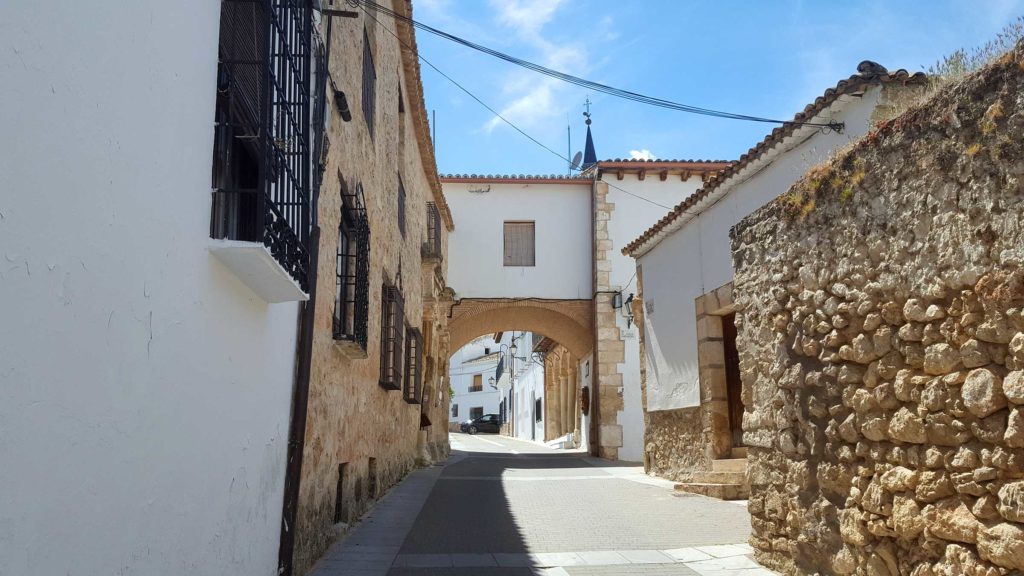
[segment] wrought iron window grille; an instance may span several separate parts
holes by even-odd
[[[427,202],[427,239],[421,249],[421,256],[426,259],[440,259],[442,255],[441,252],[441,223],[439,210],[434,202]]]
[[[379,386],[389,390],[401,390],[403,375],[403,348],[405,332],[404,307],[404,299],[399,289],[395,286],[384,284],[382,292],[381,335],[380,350],[381,358]]]
[[[337,340],[356,342],[365,352],[368,339],[369,271],[370,230],[364,202],[362,184],[356,184],[355,191],[350,193],[339,173],[341,184],[341,215],[339,224],[336,275],[335,308],[333,318],[333,337]]]
[[[263,242],[278,263],[308,293],[309,241],[313,211],[311,192],[314,175],[311,146],[317,136],[311,133],[312,56],[315,51],[311,0],[222,0],[221,9],[212,184],[211,238]]]
[[[406,402],[412,404],[420,404],[422,399],[422,375],[423,353],[423,342],[421,332],[417,329],[406,327],[406,353],[403,395]]]

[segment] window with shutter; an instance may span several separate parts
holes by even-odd
[[[504,225],[504,249],[503,262],[504,266],[535,266],[535,222],[510,222],[506,221]]]
[[[420,331],[410,327],[406,327],[405,371],[403,395],[406,402],[412,404],[420,404],[422,395],[422,362],[423,358],[422,343],[422,337]]]
[[[355,189],[355,193],[350,193],[340,174],[342,204],[338,235],[338,243],[336,271],[335,309],[333,319],[333,335],[336,340],[356,342],[365,353],[367,342],[368,309],[369,299],[369,227],[363,200],[362,185],[358,184]]]
[[[482,374],[477,374],[473,376],[473,381],[471,386],[468,392],[478,392],[482,391]]]
[[[394,286],[384,285],[382,296],[382,319],[380,352],[381,356],[380,377],[379,383],[381,387],[391,390],[401,390],[403,373],[402,366],[405,325],[404,316],[404,302],[400,290]]]

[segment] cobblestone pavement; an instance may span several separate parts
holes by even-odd
[[[646,476],[640,468],[615,464],[577,452],[556,450],[502,436],[451,434],[453,456],[444,464],[414,472],[373,507],[369,514],[327,553],[312,573],[316,576],[578,576],[631,575],[772,576],[749,557],[749,517],[744,504],[672,492],[672,482]]]

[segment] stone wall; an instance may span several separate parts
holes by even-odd
[[[328,135],[330,140],[319,204],[321,234],[311,380],[296,532],[294,574],[305,574],[340,534],[415,466],[447,455],[448,363],[447,314],[451,304],[451,290],[445,286],[446,227],[442,224],[442,256],[425,258],[421,249],[427,238],[427,201],[438,203],[443,220],[447,211],[436,178],[436,169],[423,150],[431,144],[418,120],[425,115],[418,71],[407,64],[416,54],[404,54],[396,38],[371,19],[335,18],[333,22],[329,85],[345,92],[353,119],[345,123],[335,112],[334,90],[328,90],[327,110],[333,115]],[[365,349],[355,342],[333,339],[332,323],[335,306],[338,240],[342,186],[351,191],[362,185],[370,231],[368,341]],[[381,335],[382,284],[398,284],[403,295],[405,323],[421,330],[424,345],[423,404],[406,403],[402,392],[379,387]],[[376,74],[376,93],[372,135],[362,111],[362,61],[364,34],[370,43]],[[405,191],[405,232],[399,230],[399,177]],[[421,430],[421,414],[425,414],[433,425]],[[407,42],[412,40],[407,27],[399,30]],[[396,2],[396,9],[408,10],[408,2]]]
[[[781,198],[744,219],[732,230],[744,404],[744,439],[749,448],[753,544],[760,562],[790,574],[947,575],[1021,574],[1024,569],[1024,183],[1024,89],[1024,47],[977,75],[947,87],[924,106],[881,126],[832,163],[812,171]]]
[[[658,476],[680,482],[689,482],[694,471],[710,470],[711,462],[708,452],[702,422],[702,407],[694,407],[673,410],[645,412],[645,471]]]

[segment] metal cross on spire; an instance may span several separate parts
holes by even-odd
[[[591,102],[588,96],[585,101],[585,108],[586,110],[583,115],[587,118],[585,122],[587,125],[591,125],[591,115],[590,110]]]

